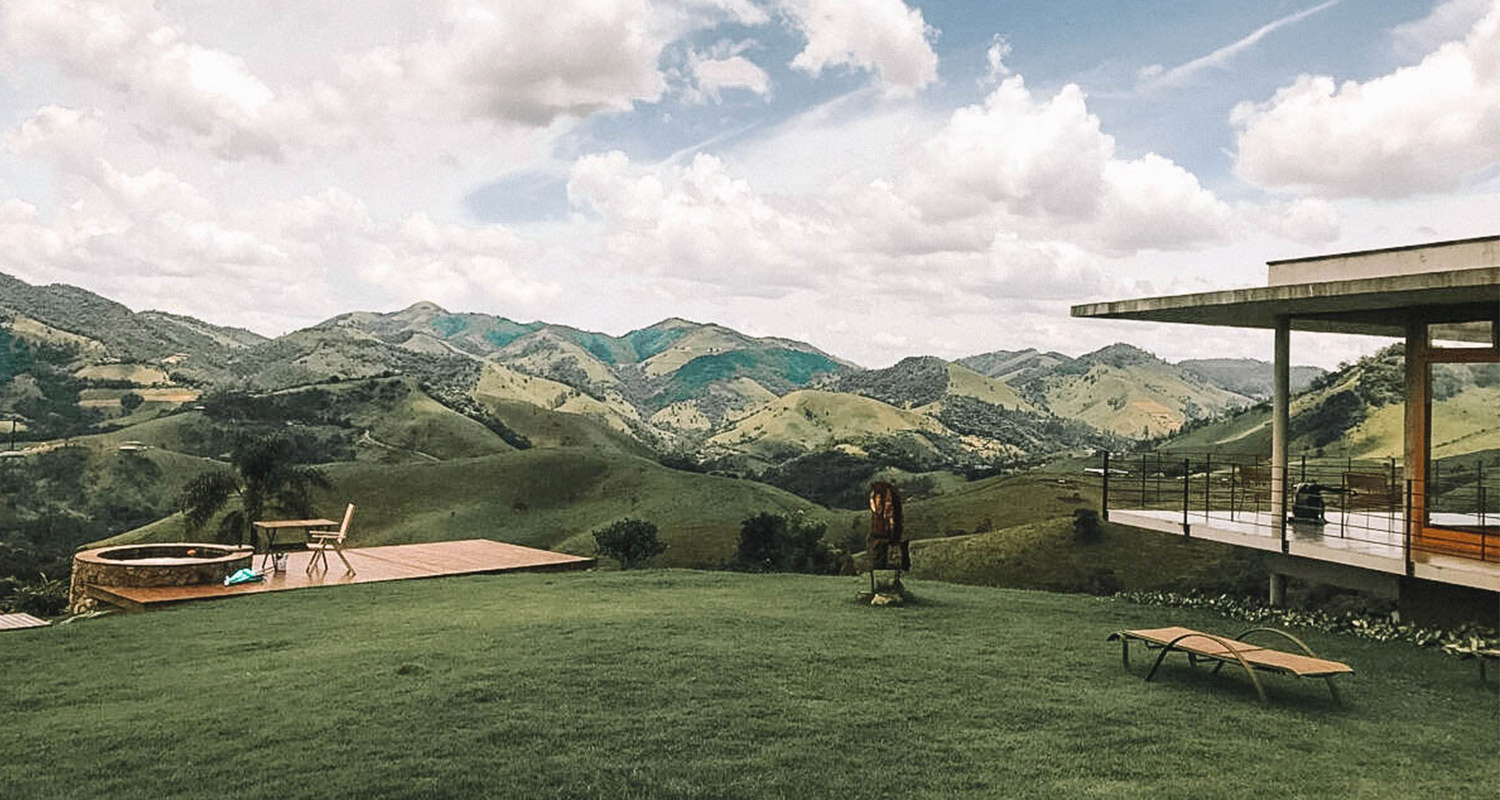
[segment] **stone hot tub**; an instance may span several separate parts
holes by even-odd
[[[70,588],[69,611],[75,613],[94,609],[98,603],[88,592],[88,586],[145,587],[181,586],[222,582],[225,577],[242,568],[251,566],[254,554],[252,548],[206,543],[161,543],[122,545],[80,551],[74,555]]]

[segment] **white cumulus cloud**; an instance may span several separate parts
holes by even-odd
[[[1242,103],[1233,110],[1230,120],[1237,130],[1238,153],[1234,170],[1244,179],[1262,187],[1336,196],[1397,197],[1458,188],[1471,176],[1500,162],[1500,2],[1492,2],[1488,11],[1461,40],[1447,42],[1416,64],[1365,82],[1348,81],[1340,85],[1332,77],[1304,75],[1263,103]]]
[[[921,10],[910,8],[901,0],[784,0],[783,9],[806,37],[807,45],[791,62],[792,67],[815,75],[834,66],[868,70],[877,74],[886,91],[898,94],[914,92],[937,80],[938,58],[929,41],[937,33],[924,22]]]
[[[807,264],[831,256],[818,246],[824,232],[814,218],[780,207],[776,200],[756,194],[745,180],[732,174],[718,157],[700,153],[687,166],[635,167],[623,153],[614,151],[579,158],[572,171],[567,191],[575,206],[591,209],[604,219],[603,247],[610,261],[627,270],[727,288],[732,293],[749,296],[777,296],[791,287],[812,285],[820,270],[809,270]]]
[[[705,52],[693,50],[688,53],[685,68],[690,85],[684,93],[685,98],[691,102],[721,102],[723,93],[732,90],[743,90],[769,99],[771,88],[770,77],[762,68],[742,54],[756,44],[750,40],[734,43],[724,39]]]
[[[904,180],[904,191],[926,220],[936,222],[973,218],[991,220],[1002,214],[1006,224],[1044,238],[1062,232],[1089,243],[1100,252],[1131,252],[1142,249],[1175,249],[1213,242],[1225,236],[1230,210],[1189,172],[1164,157],[1152,153],[1128,162],[1116,156],[1114,138],[1101,131],[1099,119],[1088,111],[1084,94],[1075,84],[1066,86],[1050,99],[1035,99],[1019,74],[1005,79],[982,103],[955,111],[946,128],[931,139]]]
[[[6,49],[18,58],[51,61],[72,77],[100,87],[150,111],[149,117],[141,123],[156,139],[188,139],[230,159],[260,156],[279,160],[285,143],[302,139],[320,110],[315,96],[281,96],[254,74],[240,56],[190,41],[185,30],[147,0],[9,0],[0,9],[0,28]]]

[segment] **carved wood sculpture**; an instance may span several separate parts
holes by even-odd
[[[910,566],[908,543],[904,538],[901,499],[895,487],[887,482],[872,483],[869,501],[871,514],[870,531],[867,538],[867,550],[870,554],[872,570],[908,570]]]

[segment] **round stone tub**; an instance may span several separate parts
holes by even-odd
[[[252,566],[253,552],[252,548],[206,543],[161,543],[122,545],[80,551],[73,556],[69,609],[73,613],[94,609],[98,602],[87,593],[87,586],[126,587],[158,587],[218,583],[239,569]]]

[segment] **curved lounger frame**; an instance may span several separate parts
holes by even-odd
[[[1235,641],[1246,641],[1246,637],[1256,633],[1269,633],[1278,635],[1288,640],[1302,650],[1305,655],[1314,658],[1320,658],[1317,654],[1299,638],[1286,631],[1268,627],[1257,627],[1246,630],[1235,637]],[[1342,705],[1341,697],[1331,675],[1324,675],[1323,677],[1335,702]],[[1215,673],[1222,667],[1224,662],[1220,661],[1215,667]],[[1252,670],[1252,681],[1254,679]],[[1264,703],[1264,694],[1262,698]]]
[[[1316,653],[1301,640],[1288,632],[1273,628],[1259,627],[1249,629],[1230,639],[1213,634],[1196,631],[1185,632],[1164,643],[1136,635],[1130,631],[1117,631],[1108,638],[1122,641],[1122,663],[1128,667],[1128,639],[1137,638],[1160,650],[1145,680],[1152,681],[1168,653],[1178,650],[1188,655],[1190,664],[1195,665],[1204,658],[1216,661],[1213,672],[1217,673],[1227,663],[1236,663],[1244,669],[1263,707],[1269,705],[1265,690],[1256,673],[1261,670],[1299,675],[1294,669],[1254,663],[1235,645],[1248,644],[1247,637],[1260,633],[1274,634],[1288,640],[1310,658],[1319,658]],[[1220,645],[1225,652],[1219,653],[1198,652],[1177,646],[1184,640],[1193,638],[1207,639]],[[1342,702],[1331,675],[1322,675],[1336,703]],[[1270,648],[1256,648],[1245,652],[1252,653]]]
[[[1193,632],[1178,636],[1162,647],[1150,671],[1144,680],[1151,682],[1166,655],[1174,650],[1178,642],[1190,638],[1206,638],[1223,645],[1245,670],[1258,696],[1261,706],[1268,706],[1268,700],[1263,687],[1257,677],[1254,669],[1244,658],[1235,647],[1223,638],[1212,634]],[[1216,672],[1225,662],[1222,656],[1217,656],[1218,664],[1215,668]],[[1195,663],[1197,654],[1189,652],[1190,662]]]

